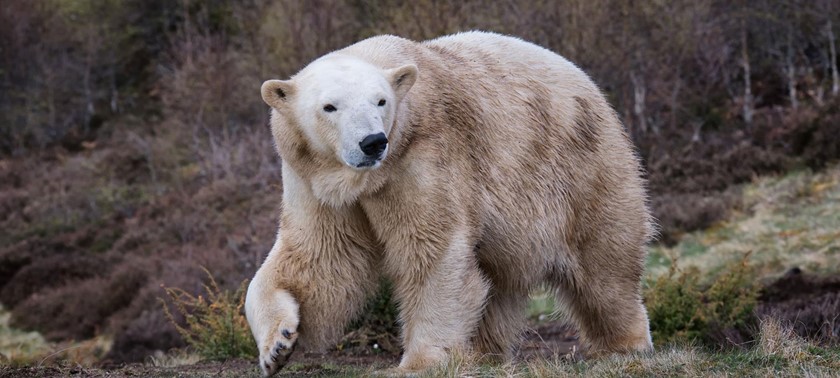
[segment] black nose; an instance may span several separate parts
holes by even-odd
[[[382,153],[385,149],[388,142],[387,138],[384,133],[379,133],[377,134],[372,134],[365,137],[359,144],[360,148],[365,155],[370,156],[377,156]]]

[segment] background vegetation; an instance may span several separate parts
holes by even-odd
[[[282,188],[278,164],[267,127],[267,109],[257,93],[263,79],[288,77],[316,57],[369,36],[391,33],[420,41],[453,32],[478,29],[516,35],[564,55],[588,72],[608,95],[643,157],[650,183],[652,207],[662,226],[661,244],[653,249],[650,271],[664,275],[675,259],[709,268],[676,272],[670,278],[683,282],[679,299],[705,310],[681,314],[698,328],[674,328],[668,335],[709,331],[715,280],[727,269],[705,263],[739,258],[750,251],[755,277],[778,277],[793,266],[826,274],[837,274],[836,167],[818,174],[840,156],[840,78],[837,59],[840,7],[832,0],[521,1],[269,0],[11,0],[0,3],[0,230],[0,301],[10,312],[1,319],[18,329],[37,330],[50,342],[94,341],[112,362],[141,361],[158,352],[187,345],[156,299],[167,296],[161,284],[196,298],[213,294],[201,265],[211,271],[220,289],[232,292],[255,271],[273,242]],[[723,308],[719,314],[781,312],[792,299],[787,291],[758,288],[743,293],[739,275],[729,292],[755,310]],[[367,342],[388,347],[393,341],[393,313],[381,300],[370,305],[385,318],[363,318],[357,326],[370,329]],[[815,320],[831,308],[837,290],[820,278],[796,274],[787,278],[828,296],[811,314]],[[715,340],[732,340],[732,329],[754,340],[759,322],[721,325]],[[648,298],[670,319],[673,302],[671,281],[660,281],[662,292]],[[177,324],[189,322],[170,300],[167,305]],[[745,187],[759,175],[778,175],[783,178]],[[796,331],[805,338],[820,335],[810,325]],[[359,345],[359,337],[341,341],[343,346]],[[834,227],[815,227],[813,219],[821,219]],[[804,250],[814,259],[793,259]],[[236,299],[226,298],[225,305],[236,307]]]

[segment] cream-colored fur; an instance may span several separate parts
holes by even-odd
[[[404,352],[398,371],[420,371],[443,361],[456,349],[504,358],[509,356],[523,328],[528,291],[543,283],[554,289],[593,354],[651,349],[647,316],[639,293],[646,244],[653,232],[639,163],[616,115],[588,76],[561,56],[521,40],[489,33],[469,32],[419,43],[391,36],[374,37],[318,59],[288,81],[269,80],[262,87],[263,98],[272,108],[271,127],[283,165],[283,208],[277,242],[249,288],[245,309],[261,353],[261,364],[268,375],[278,369],[287,358],[271,351],[288,351],[296,340],[305,348],[323,349],[339,338],[349,320],[357,316],[383,276],[391,280],[399,303]],[[374,164],[354,150],[365,133],[385,132],[389,144]]]

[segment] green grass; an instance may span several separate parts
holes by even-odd
[[[45,366],[54,366],[56,363],[75,366],[91,366],[100,362],[110,349],[114,340],[108,335],[97,336],[86,340],[55,343],[47,340],[39,333],[34,331],[24,331],[10,326],[10,313],[0,305],[0,367]],[[6,376],[0,369],[0,377]]]
[[[11,328],[9,324],[11,314],[0,305],[0,365],[7,364],[13,364],[17,365],[31,363],[38,357],[43,355],[50,350],[50,346],[44,338],[38,332],[27,332]]]
[[[556,300],[553,294],[544,290],[539,291],[531,294],[528,304],[527,313],[530,320],[538,322],[553,319],[557,316],[556,309]]]
[[[680,243],[673,247],[655,246],[651,248],[648,260],[648,271],[654,276],[666,273],[672,261],[676,259],[680,267],[696,267],[704,273],[714,273],[751,251],[750,262],[760,270],[760,276],[774,277],[795,266],[816,273],[840,273],[840,166],[833,166],[817,174],[807,171],[799,171],[782,176],[762,178],[743,188],[742,206],[734,211],[730,219],[705,230],[686,234]]]
[[[690,274],[694,291],[701,290],[705,300],[719,294],[714,291],[735,293],[746,286],[743,277],[757,277],[752,282],[770,279],[795,266],[817,273],[840,273],[840,166],[833,166],[820,173],[801,171],[777,177],[761,178],[743,188],[743,201],[729,219],[706,230],[689,233],[674,247],[653,246],[648,257],[648,282],[655,283],[657,279],[667,278],[675,260],[680,272]],[[823,347],[800,338],[772,319],[761,322],[758,340],[740,348],[721,350],[697,342],[679,341],[657,346],[656,352],[645,355],[627,355],[577,361],[565,356],[497,365],[476,364],[469,356],[456,356],[446,365],[429,372],[423,376],[522,377],[627,377],[673,376],[688,377],[729,376],[840,376],[840,347]],[[18,331],[8,328],[8,315],[0,310],[0,352],[5,356],[0,365],[10,360],[27,363],[26,356],[41,355],[49,348],[38,334]],[[367,376],[377,372],[376,367],[358,367],[338,365],[332,361],[327,363],[290,364],[280,375],[351,376]],[[194,362],[195,356],[182,353],[171,358],[160,356],[152,360],[156,375],[177,372],[177,376],[205,376],[185,370],[174,370],[177,366]],[[539,291],[533,294],[528,309],[529,316],[534,322],[552,318],[554,314],[554,297]],[[707,302],[699,303],[697,307],[711,306],[711,312],[739,313],[740,309],[725,307],[735,302],[724,300],[716,305]],[[746,255],[750,268],[750,275],[727,275]],[[225,372],[236,376],[259,376],[255,364]]]
[[[519,363],[511,363],[499,366],[481,365],[471,365],[468,358],[454,358],[452,362],[423,376],[435,377],[439,376],[454,377],[466,376],[477,377],[634,377],[675,376],[683,377],[736,376],[760,377],[779,376],[805,376],[824,377],[840,375],[840,348],[822,348],[814,346],[799,338],[775,322],[769,321],[761,324],[761,338],[750,348],[725,351],[714,351],[690,345],[671,345],[659,348],[656,352],[644,355],[616,355],[603,358],[575,362],[562,357],[552,360],[541,360]]]

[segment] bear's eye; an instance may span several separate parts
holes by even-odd
[[[386,104],[386,100],[385,99],[381,99],[378,103],[378,106],[382,107],[383,106]]]
[[[332,104],[328,104],[324,106],[323,109],[326,112],[333,112],[337,110]]]

